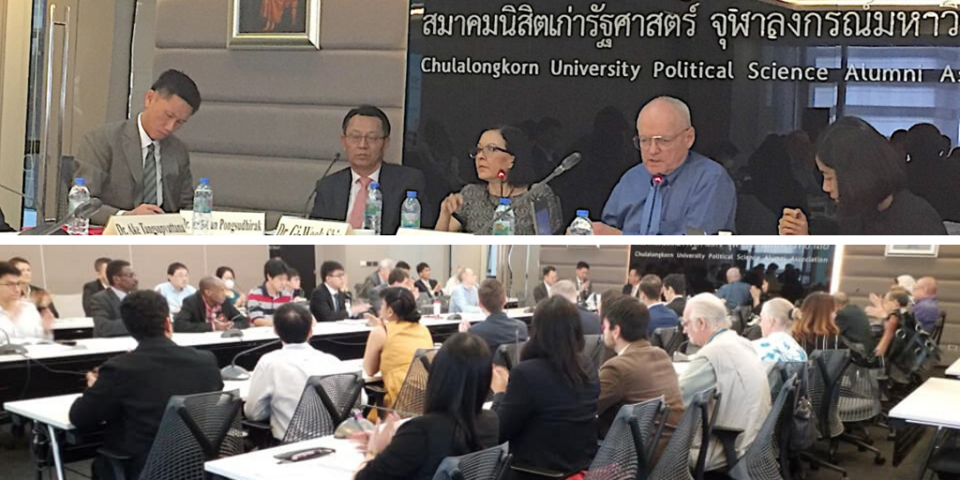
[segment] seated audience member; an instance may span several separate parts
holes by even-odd
[[[457,333],[447,339],[434,357],[427,383],[424,414],[407,421],[397,429],[398,417],[390,416],[383,429],[374,433],[362,433],[355,436],[354,440],[363,444],[365,453],[364,462],[355,476],[356,480],[377,479],[431,480],[444,458],[463,455],[498,445],[498,418],[495,413],[482,409],[491,381],[490,355],[486,344],[477,336],[467,333]]]
[[[478,289],[476,284],[477,278],[472,269],[466,268],[459,276],[459,285],[455,287],[451,295],[450,306],[450,313],[481,313],[478,296]]]
[[[307,379],[311,376],[343,372],[340,361],[337,357],[314,349],[308,341],[312,336],[314,322],[308,309],[299,303],[288,303],[279,307],[274,316],[273,328],[283,344],[283,348],[265,354],[259,359],[250,380],[249,392],[245,400],[244,415],[248,420],[259,421],[270,420],[272,434],[275,439],[282,440],[305,387]]]
[[[368,337],[363,359],[364,370],[369,377],[381,372],[386,393],[383,406],[390,408],[396,399],[417,349],[432,349],[434,345],[432,336],[428,328],[419,323],[420,317],[413,294],[407,289],[400,287],[389,287],[381,292],[381,304],[379,316],[382,324],[372,329]]]
[[[369,304],[375,304],[381,290],[389,286],[388,279],[391,272],[393,271],[395,263],[390,259],[382,259],[378,265],[378,269],[366,278],[358,293],[357,291],[358,298],[366,300]]]
[[[598,309],[597,313],[599,318],[603,318],[604,312],[614,301],[625,296],[629,296],[615,289],[610,289],[605,292],[601,295],[601,299],[598,305]]]
[[[747,273],[743,280],[749,287],[749,291],[751,298],[751,304],[752,310],[755,315],[759,315],[762,305],[771,298],[768,292],[769,284],[762,274],[752,271]]]
[[[883,317],[883,334],[875,349],[874,353],[879,356],[886,356],[897,331],[902,326],[909,326],[910,324],[917,323],[913,315],[908,308],[910,300],[908,291],[899,287],[892,287],[883,298],[882,303],[882,307],[884,311]]]
[[[128,262],[124,260],[112,260],[107,267],[106,274],[111,287],[91,297],[90,301],[91,313],[93,320],[95,337],[105,337],[124,336],[128,335],[127,329],[121,317],[121,303],[126,296],[138,288],[138,281],[135,273]]]
[[[444,294],[448,296],[452,295],[453,290],[460,284],[460,278],[464,270],[464,267],[457,267],[452,275],[448,279],[445,285],[443,290]]]
[[[630,267],[628,274],[627,283],[623,287],[622,292],[624,295],[628,295],[635,298],[639,298],[640,291],[639,287],[641,279],[641,275],[638,267]]]
[[[837,310],[835,318],[836,324],[840,331],[840,336],[848,343],[858,344],[862,345],[867,353],[873,352],[876,347],[876,341],[873,336],[869,320],[864,310],[857,305],[850,303],[847,294],[843,292],[836,292],[833,296]]]
[[[32,266],[29,261],[21,257],[14,257],[9,260],[9,262],[20,271],[19,288],[21,293],[21,297],[26,300],[30,300],[30,295],[32,290],[39,287],[32,284]],[[55,318],[59,318],[59,314],[55,306],[51,304],[51,311]]]
[[[716,388],[721,397],[714,424],[743,431],[735,440],[735,454],[738,459],[742,457],[754,440],[771,408],[771,396],[765,368],[750,341],[729,330],[726,307],[722,300],[709,293],[696,295],[687,301],[684,317],[684,330],[692,344],[701,347],[679,379],[685,407],[689,408],[693,395],[710,388]],[[707,451],[706,471],[721,469],[728,464],[719,438],[711,438]],[[691,464],[697,462],[701,445],[698,436],[690,453]]]
[[[579,294],[575,285],[572,281],[567,280],[563,280],[556,283],[551,290],[551,297],[556,296],[562,297],[575,305],[581,320],[582,331],[583,335],[601,335],[601,328],[600,319],[597,314],[591,312],[577,302]]]
[[[173,134],[197,112],[201,103],[201,97],[196,85],[187,75],[175,70],[168,70],[161,75],[146,94],[143,112],[131,119],[103,125],[86,133],[76,154],[78,168],[74,178],[85,178],[91,197],[100,199],[104,205],[89,218],[92,224],[105,225],[111,215],[147,215],[179,212],[183,208],[191,208],[195,186],[191,170],[189,150],[185,144]]]
[[[677,376],[669,356],[664,350],[652,346],[648,339],[648,311],[644,305],[632,298],[622,297],[609,305],[603,316],[604,344],[618,354],[603,364],[599,370],[600,390],[598,409],[601,436],[605,436],[622,406],[646,401],[663,395],[669,411],[666,428],[658,446],[658,451],[665,447],[672,431],[679,421],[684,409]]]
[[[246,295],[239,290],[236,284],[236,275],[232,267],[222,266],[217,268],[215,275],[223,281],[227,291],[227,295],[226,302],[227,302],[238,308],[244,308],[246,304]]]
[[[409,264],[405,261],[402,260],[397,262],[395,268],[404,270],[409,274],[411,270],[411,268]]]
[[[559,281],[558,274],[555,267],[551,266],[547,266],[542,268],[542,282],[535,287],[533,291],[534,306],[551,295],[551,288]]]
[[[832,295],[822,292],[816,292],[807,296],[803,301],[799,310],[799,319],[793,322],[792,335],[808,354],[816,350],[823,350],[845,348],[840,340],[840,331],[834,319],[836,308]]]
[[[494,354],[500,345],[528,341],[528,327],[524,322],[510,317],[503,311],[506,300],[506,292],[502,283],[495,279],[486,279],[480,285],[478,295],[481,308],[488,315],[486,319],[471,326],[469,322],[465,320],[460,324],[460,331],[467,331],[482,338],[490,348],[491,354]]]
[[[369,310],[370,305],[363,303],[352,305],[347,310],[347,298],[343,291],[346,286],[345,282],[346,278],[343,265],[335,261],[326,261],[321,264],[320,276],[323,280],[323,284],[317,287],[312,293],[310,303],[310,310],[317,322],[334,321],[355,317]]]
[[[523,131],[514,126],[504,125],[485,130],[479,139],[474,154],[477,176],[483,184],[467,184],[460,192],[451,194],[442,202],[436,230],[456,232],[460,231],[481,234],[492,234],[492,222],[501,198],[510,198],[515,216],[513,235],[532,235],[536,233],[534,225],[534,209],[535,199],[548,203],[551,233],[560,231],[563,227],[562,213],[560,200],[548,186],[544,185],[543,190],[531,191],[530,187],[539,180],[532,155],[533,148]],[[479,231],[488,227],[491,231]]]
[[[750,285],[743,280],[739,267],[731,267],[726,273],[727,283],[718,289],[716,296],[724,300],[728,310],[732,310],[742,306],[750,306],[753,302],[750,289]]]
[[[189,273],[187,268],[183,263],[175,262],[168,266],[167,272],[168,282],[156,286],[155,290],[167,299],[171,315],[176,315],[180,310],[184,299],[196,293],[196,288],[189,284]]]
[[[126,478],[134,479],[139,477],[157,434],[170,397],[220,391],[224,387],[214,353],[179,346],[171,340],[172,330],[167,301],[158,293],[151,291],[138,291],[126,296],[120,307],[123,324],[139,345],[133,350],[110,358],[98,370],[87,374],[87,390],[73,403],[68,417],[80,432],[104,430],[104,449],[112,453],[132,457],[124,463]],[[112,471],[107,460],[101,456],[93,462],[93,478],[113,479]]]
[[[51,307],[53,303],[51,294],[45,290],[40,288],[36,288],[31,291],[30,302],[34,305],[41,317],[43,327],[52,326],[55,324],[56,319],[51,311]],[[52,338],[52,331],[50,331],[50,338]]]
[[[916,319],[925,331],[929,333],[933,330],[941,315],[941,311],[936,297],[937,293],[937,283],[934,277],[923,277],[918,279],[913,289],[913,313]]]
[[[415,284],[416,288],[421,294],[425,294],[432,298],[443,294],[442,289],[438,282],[435,280],[431,279],[432,269],[426,262],[420,262],[417,266],[418,279]]]
[[[90,311],[90,306],[89,301],[92,296],[110,287],[106,274],[106,268],[111,259],[103,257],[96,259],[94,264],[97,278],[83,285],[82,303],[85,316],[91,316]]]
[[[677,314],[678,319],[682,317],[686,302],[686,277],[682,274],[670,274],[663,278],[663,296],[666,301],[666,306]]]
[[[293,297],[286,289],[288,282],[288,266],[281,259],[271,259],[266,262],[264,268],[264,283],[260,286],[253,289],[247,294],[247,310],[248,316],[255,326],[272,326],[272,315],[281,305],[293,301]]]
[[[688,106],[678,99],[664,96],[653,99],[642,108],[637,120],[637,135],[634,139],[634,146],[639,150],[643,162],[624,173],[607,200],[602,216],[602,223],[594,223],[594,230],[597,234],[660,235],[685,235],[689,228],[709,234],[734,230],[737,201],[735,185],[723,166],[691,150],[696,137]]]
[[[416,191],[423,209],[421,222],[426,226],[432,226],[435,218],[435,204],[426,197],[426,181],[422,172],[413,168],[384,162],[384,153],[390,145],[391,126],[387,116],[377,107],[366,105],[350,110],[345,117],[342,124],[341,145],[351,166],[320,179],[316,182],[316,197],[311,217],[348,222],[357,230],[363,227],[364,211],[370,185],[377,182],[383,196],[382,223],[381,232],[385,235],[394,235],[400,224],[400,210],[408,191]]]
[[[679,316],[661,301],[661,295],[663,288],[661,280],[658,276],[650,274],[642,277],[640,284],[640,294],[639,301],[645,305],[648,312],[648,334],[652,335],[655,330],[659,328],[675,328],[679,327]]]
[[[944,235],[946,231],[943,221],[933,206],[910,191],[902,157],[884,136],[866,122],[856,117],[845,117],[839,119],[820,134],[815,159],[817,168],[823,175],[822,189],[837,205],[837,221],[841,235]],[[810,233],[806,213],[797,208],[785,208],[778,226],[780,235],[806,235]]]
[[[198,292],[184,299],[181,310],[175,317],[174,332],[198,332],[221,331],[232,329],[243,329],[249,327],[249,320],[232,305],[226,302],[226,294],[227,290],[222,280],[215,277],[205,277],[200,282]]]
[[[584,304],[593,292],[592,288],[592,284],[589,278],[590,266],[587,262],[579,261],[576,266],[575,273],[576,284],[580,297],[579,302]]]
[[[304,302],[307,300],[305,292],[301,285],[301,278],[299,272],[293,268],[288,268],[288,290],[293,298],[293,301],[300,301]]]
[[[596,416],[599,385],[588,375],[586,363],[582,356],[584,341],[579,313],[573,303],[565,299],[554,296],[538,305],[533,318],[533,334],[522,350],[519,363],[509,371],[503,367],[495,366],[491,388],[495,394],[492,408],[500,417],[500,442],[508,442],[515,466],[557,472],[562,479],[587,469],[597,451],[598,425]],[[510,478],[523,478],[519,474]]]
[[[788,300],[780,298],[774,298],[764,303],[760,311],[760,325],[762,338],[753,341],[753,345],[761,360],[766,363],[793,362],[807,362],[807,353],[792,336],[791,332],[793,321],[791,316],[795,310]]]
[[[43,316],[31,300],[21,298],[19,287],[20,270],[7,262],[0,262],[0,329],[6,334],[4,338],[0,339],[4,344],[13,339],[52,339],[54,317],[50,316]]]

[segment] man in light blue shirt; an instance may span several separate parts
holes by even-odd
[[[482,313],[479,303],[478,289],[476,285],[477,276],[472,269],[466,268],[460,275],[460,284],[453,290],[450,303],[450,313]]]
[[[741,306],[745,306],[752,305],[753,298],[750,292],[750,285],[742,280],[742,276],[738,267],[733,267],[728,269],[726,275],[728,283],[720,287],[715,295],[724,300],[728,309],[732,310]]]
[[[180,311],[184,299],[196,293],[197,289],[189,284],[189,275],[187,267],[183,264],[178,262],[174,262],[168,266],[167,272],[168,282],[163,283],[156,286],[155,291],[160,294],[168,301],[171,317]]]
[[[682,235],[691,230],[708,234],[734,230],[737,201],[734,183],[721,165],[690,150],[695,140],[695,131],[691,123],[689,107],[683,101],[670,97],[658,97],[644,106],[637,120],[638,136],[634,138],[634,146],[640,150],[643,163],[632,168],[623,175],[608,199],[599,222],[594,223],[595,234],[618,235]]]

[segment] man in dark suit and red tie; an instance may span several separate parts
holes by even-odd
[[[434,207],[425,196],[426,182],[423,173],[416,169],[383,162],[384,154],[390,144],[391,125],[385,113],[377,107],[365,105],[351,110],[346,116],[343,122],[341,138],[342,145],[351,166],[317,181],[316,196],[311,218],[349,222],[355,229],[362,228],[365,205],[370,184],[378,183],[383,197],[382,222],[381,233],[387,235],[395,234],[400,224],[400,210],[408,191],[416,191],[422,208],[421,224],[426,227],[435,224]]]

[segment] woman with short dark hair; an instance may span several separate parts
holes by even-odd
[[[412,419],[396,429],[397,416],[391,415],[382,429],[372,434],[361,434],[355,437],[366,446],[365,462],[355,479],[399,479],[430,480],[445,457],[463,455],[495,446],[498,440],[498,419],[495,413],[483,410],[491,379],[491,358],[488,346],[480,337],[467,333],[457,333],[449,338],[433,359],[426,390],[425,410],[423,415]]]
[[[498,366],[494,367],[494,379],[491,386],[495,394],[493,408],[500,416],[500,442],[509,442],[515,465],[562,473],[564,478],[588,468],[597,450],[598,427],[597,416],[599,385],[588,373],[588,362],[582,353],[585,345],[579,313],[575,305],[561,296],[555,296],[541,302],[534,312],[532,336],[521,352],[521,362],[510,371]],[[512,478],[523,478],[515,473]]]
[[[926,201],[908,190],[904,160],[885,137],[866,122],[856,117],[844,117],[823,131],[817,146],[816,164],[823,176],[822,188],[838,206],[839,233],[846,235],[930,235],[947,234],[943,222],[936,210]],[[809,235],[807,217],[800,209],[785,208],[779,223],[779,234],[784,235]]]

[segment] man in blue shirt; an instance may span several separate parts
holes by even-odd
[[[916,319],[921,325],[923,329],[929,333],[933,330],[939,320],[941,313],[940,307],[936,297],[937,293],[937,283],[934,277],[921,277],[915,284],[913,290],[913,297],[915,301],[913,309],[914,315]]]
[[[481,309],[479,305],[478,290],[476,283],[477,278],[472,269],[466,268],[460,275],[460,279],[461,283],[454,289],[451,295],[450,308],[450,313],[481,313]]]
[[[713,235],[720,231],[734,231],[737,200],[734,182],[720,164],[690,150],[695,140],[695,131],[691,123],[688,105],[673,97],[658,97],[644,106],[639,115],[634,146],[640,150],[643,163],[632,168],[623,175],[608,199],[602,214],[602,223],[594,223],[594,234],[619,235],[684,235],[691,229]]]
[[[752,305],[753,300],[750,291],[750,285],[742,280],[741,271],[736,267],[729,268],[726,274],[728,283],[718,289],[716,296],[725,301],[728,310],[732,310],[741,306]]]
[[[657,276],[652,274],[648,274],[641,278],[639,286],[640,300],[647,308],[649,313],[648,334],[652,334],[657,328],[675,328],[679,326],[679,316],[661,301],[661,294],[663,287],[661,279]]]

